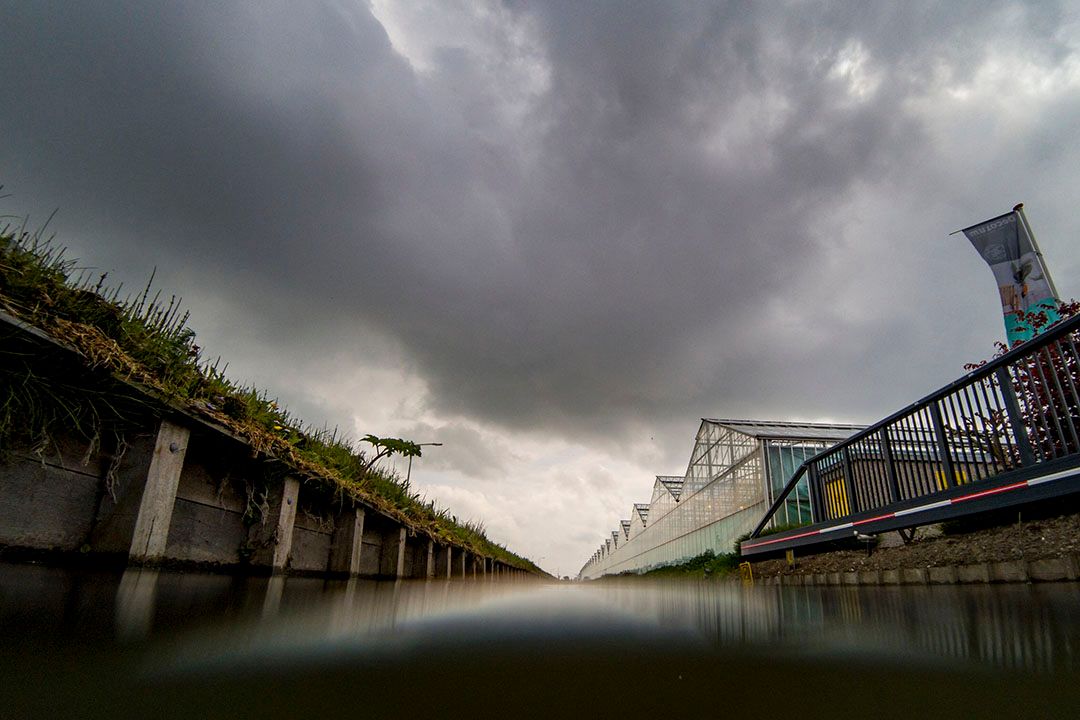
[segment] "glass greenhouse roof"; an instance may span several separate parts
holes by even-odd
[[[817,439],[841,441],[862,430],[866,426],[847,424],[830,424],[776,421],[761,421],[703,418],[703,422],[719,425],[734,431],[759,439]]]
[[[684,482],[684,477],[680,476],[656,476],[656,480],[661,483],[664,487],[672,496],[675,500],[679,500],[682,490]]]

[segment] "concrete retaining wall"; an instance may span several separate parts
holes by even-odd
[[[70,443],[63,454],[55,451],[36,458],[27,451],[14,452],[7,458],[3,480],[3,494],[0,498],[0,545],[40,548],[58,551],[78,551],[89,539],[102,489],[100,456],[94,454],[85,465]]]
[[[31,357],[35,374],[49,373],[63,378],[70,386],[110,397],[110,412],[102,419],[101,438],[58,437],[42,448],[0,446],[0,560],[30,554],[126,562],[131,565],[183,564],[251,571],[405,577],[464,575],[464,565],[451,566],[448,559],[461,557],[461,548],[437,554],[425,532],[389,509],[380,509],[336,495],[320,481],[303,482],[286,464],[267,456],[211,417],[191,411],[145,387],[134,384],[100,367],[90,367],[81,352],[0,310],[3,343],[14,372],[28,372]],[[431,561],[438,557],[448,561],[443,566]]]
[[[933,585],[987,583],[1016,583],[1070,581],[1080,580],[1080,555],[1069,555],[1064,557],[1033,560],[1021,560],[954,566],[863,571],[839,573],[795,574],[758,578],[756,583],[769,585],[816,586],[854,585]]]
[[[250,449],[201,427],[166,420],[153,432],[127,432],[119,447],[102,448],[68,437],[45,449],[16,448],[0,459],[0,556],[31,552],[84,559],[121,558],[133,565],[163,563],[238,570],[414,578],[447,577],[446,557],[453,555],[452,577],[463,577],[462,549],[438,545],[425,535],[413,534],[398,521],[375,510],[330,497],[323,488],[265,475],[262,466],[251,457]]]

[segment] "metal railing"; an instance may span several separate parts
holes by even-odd
[[[955,495],[954,488],[987,482],[1013,470],[1025,469],[1080,453],[1080,316],[1070,319],[967,374],[960,379],[805,461],[795,472],[750,536],[757,539],[795,488],[805,477],[808,487],[814,524],[841,522],[928,497]]]

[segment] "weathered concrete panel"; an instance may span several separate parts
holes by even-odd
[[[427,546],[426,538],[412,536],[414,537],[407,537],[403,573],[403,577],[412,578],[424,578],[426,574]]]
[[[416,555],[411,539],[407,537],[404,545],[402,571],[401,577],[406,578],[415,577],[414,572],[416,559]]]
[[[864,570],[858,572],[858,584],[865,585],[876,585],[880,584],[880,571],[876,570]]]
[[[360,561],[359,575],[365,577],[373,577],[378,575],[381,564],[380,558],[381,554],[381,542],[368,542],[367,537],[367,531],[365,531],[365,539],[362,545]]]
[[[900,579],[902,584],[927,584],[927,573],[925,568],[905,568],[900,571]]]
[[[335,523],[332,517],[328,515],[324,517],[317,514],[309,504],[301,500],[300,506],[296,514],[294,522],[294,527],[303,528],[316,532],[320,532],[326,534],[332,534],[335,526]]]
[[[228,472],[218,468],[212,470],[206,465],[214,458],[208,457],[206,448],[186,454],[178,486],[165,556],[169,560],[232,564],[240,563],[240,547],[245,544],[248,532],[242,520],[247,501],[243,495],[243,480],[239,477],[231,478]]]
[[[990,583],[990,577],[989,568],[985,562],[977,564],[956,566],[956,580],[960,583]]]
[[[246,500],[243,494],[243,478],[231,478],[227,472],[212,471],[202,462],[202,458],[193,458],[190,452],[185,461],[176,494],[177,498],[198,502],[205,505],[218,507],[242,514],[245,510]]]
[[[72,472],[91,476],[97,478],[104,477],[111,456],[97,447],[92,448],[88,442],[76,436],[53,436],[47,444],[39,448],[13,448],[11,456],[49,465]]]
[[[425,536],[413,536],[407,538],[406,548],[405,576],[412,578],[428,578],[428,552],[430,540]]]
[[[1026,582],[1028,578],[1025,561],[1007,561],[1001,562],[989,563],[990,578],[992,582]]]
[[[384,546],[384,533],[391,527],[385,518],[375,513],[369,513],[365,522],[363,537],[363,544],[361,552],[361,576],[374,577],[382,574]]]
[[[450,547],[446,545],[438,545],[435,549],[435,578],[450,578],[452,575],[452,552]]]
[[[69,551],[77,550],[87,541],[93,525],[95,509],[102,483],[98,478],[46,464],[39,460],[13,455],[0,469],[0,545],[30,548]]]
[[[957,575],[954,566],[945,566],[943,567],[931,567],[926,570],[928,584],[955,584],[957,581]]]
[[[365,511],[360,507],[343,512],[336,520],[331,549],[329,568],[331,572],[357,576],[361,570],[361,557],[363,550],[363,540],[365,516]]]
[[[115,462],[116,466],[109,491],[103,494],[89,545],[96,552],[129,554],[133,532],[157,435],[128,433],[125,437],[126,443]]]
[[[226,564],[235,564],[240,561],[239,549],[248,534],[241,513],[217,507],[210,507],[178,497],[174,506],[168,541],[164,555],[165,559],[172,560]]]
[[[1034,581],[1058,581],[1074,579],[1076,574],[1068,558],[1050,558],[1029,561],[1027,570],[1029,578]]]
[[[328,569],[330,550],[332,538],[331,533],[315,531],[297,524],[293,529],[291,553],[289,567],[293,570],[301,571],[324,572]]]

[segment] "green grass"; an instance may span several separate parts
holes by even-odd
[[[806,526],[810,524],[808,521],[803,523],[794,523],[782,524],[763,529],[758,537],[763,537],[784,532]],[[733,550],[737,557],[741,552],[741,543],[749,538],[751,533],[747,532],[735,539]]]
[[[661,579],[684,578],[690,579],[721,578],[738,572],[738,565],[741,560],[736,553],[728,553],[716,554],[710,549],[701,554],[681,563],[663,566],[641,573],[627,572],[613,577],[636,577],[654,579]]]
[[[461,521],[422,496],[396,474],[368,466],[368,456],[359,443],[331,429],[313,427],[296,418],[261,389],[230,380],[220,359],[205,359],[177,295],[164,296],[153,288],[153,278],[135,293],[125,294],[121,285],[110,287],[106,273],[91,275],[78,266],[43,228],[31,233],[24,224],[0,226],[0,309],[74,347],[90,366],[106,370],[119,379],[147,389],[169,403],[201,415],[238,433],[257,451],[280,460],[286,467],[323,483],[327,491],[360,499],[436,536],[515,566],[535,570],[537,566],[487,538],[482,523]],[[6,374],[0,394],[0,448],[17,441],[42,446],[65,432],[80,435],[95,447],[107,433],[121,433],[127,419],[109,394],[69,384],[37,372],[31,359],[8,358],[0,372]]]
[[[739,565],[742,560],[740,553],[741,542],[749,538],[750,533],[746,533],[735,539],[732,552],[718,554],[711,550],[707,550],[702,554],[680,563],[663,566],[641,573],[630,571],[611,577],[673,578],[691,578],[724,577],[738,572]],[[807,523],[776,526],[763,530],[760,536],[766,536],[805,526]]]

